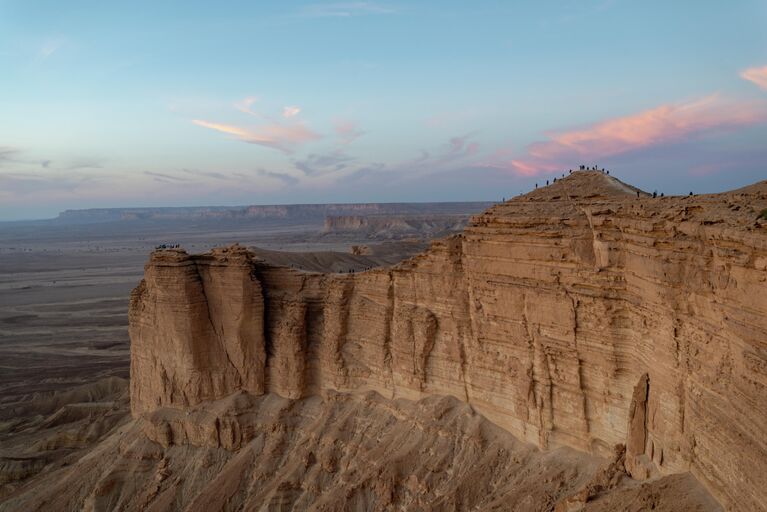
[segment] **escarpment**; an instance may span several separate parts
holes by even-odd
[[[333,391],[361,393],[375,391],[387,398],[419,399],[432,395],[452,395],[519,438],[545,449],[566,446],[608,457],[616,444],[626,444],[626,468],[634,478],[691,471],[728,510],[767,509],[767,222],[757,219],[767,204],[767,182],[722,195],[652,198],[600,172],[579,172],[550,186],[493,207],[471,221],[463,234],[436,241],[428,251],[395,266],[345,274],[312,273],[268,264],[238,245],[197,256],[171,250],[153,253],[144,280],[131,296],[130,317],[132,346],[131,403],[134,416],[143,418],[148,436],[165,445],[187,443],[234,448],[251,437],[237,403],[249,400],[234,395],[275,393],[291,400]],[[210,401],[227,402],[225,411],[199,413],[199,404]]]

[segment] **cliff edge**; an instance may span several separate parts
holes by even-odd
[[[454,396],[505,430],[544,449],[565,446],[605,457],[612,456],[616,444],[626,445],[624,469],[637,480],[690,471],[727,510],[767,510],[767,221],[758,218],[767,205],[767,181],[724,194],[655,198],[600,172],[577,172],[548,186],[495,206],[472,219],[463,234],[436,241],[426,252],[392,267],[347,274],[310,273],[268,264],[239,245],[196,256],[173,250],[153,252],[141,284],[132,292],[130,308],[131,360],[131,407],[150,439],[167,446],[188,444],[236,449],[253,438],[235,405],[194,415],[200,404],[244,393],[256,396],[273,393],[292,400],[338,391],[359,394],[374,391],[390,399],[420,400],[433,395]]]

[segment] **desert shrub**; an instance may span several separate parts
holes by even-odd
[[[758,220],[759,219],[767,220],[767,208],[766,208],[762,210],[758,216]]]

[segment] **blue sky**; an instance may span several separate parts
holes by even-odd
[[[0,0],[0,220],[51,217],[62,209],[117,206],[389,201],[494,200],[514,195],[581,163],[605,166],[622,179],[647,189],[678,193],[726,190],[767,177],[767,2],[585,0],[520,2],[81,2]]]

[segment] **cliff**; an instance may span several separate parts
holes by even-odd
[[[723,195],[653,198],[599,172],[578,172],[552,185],[496,206],[473,218],[463,234],[436,241],[428,251],[393,267],[352,274],[309,273],[272,265],[238,246],[193,256],[180,251],[155,251],[147,265],[145,278],[131,295],[131,408],[150,438],[164,445],[188,444],[236,449],[255,436],[237,406],[223,400],[238,393],[273,393],[292,400],[331,392],[377,392],[387,398],[421,399],[431,395],[452,395],[517,437],[547,449],[563,446],[608,457],[616,444],[626,444],[625,468],[635,479],[690,471],[729,510],[765,510],[767,501],[767,222],[757,219],[767,204],[767,181]],[[190,414],[206,401],[229,404]]]

